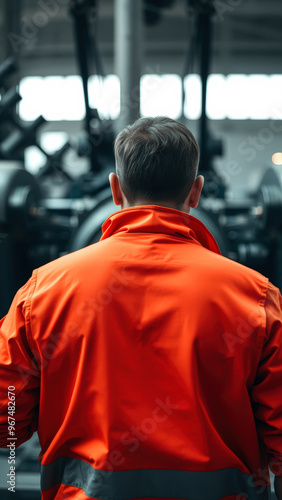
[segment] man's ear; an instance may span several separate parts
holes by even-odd
[[[204,177],[201,175],[195,179],[189,194],[186,200],[185,201],[185,205],[191,208],[196,208],[198,204],[199,200],[204,184]]]
[[[119,180],[116,174],[112,172],[112,173],[109,174],[109,180],[112,193],[113,200],[114,202],[117,206],[121,206],[123,203],[123,199],[120,185]]]

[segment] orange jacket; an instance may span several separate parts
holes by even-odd
[[[268,463],[275,475],[282,475],[282,306],[280,293],[263,275],[221,256],[214,239],[202,223],[185,213],[165,207],[149,205],[119,210],[105,221],[100,242],[56,260],[34,271],[32,278],[17,292],[9,312],[0,325],[0,446],[5,447],[12,442],[7,423],[8,389],[15,387],[15,446],[22,444],[38,429],[40,447],[42,499],[96,499],[172,498],[193,500],[242,499],[266,499],[269,491]]]

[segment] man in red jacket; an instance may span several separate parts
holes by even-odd
[[[232,500],[269,498],[269,467],[275,475],[276,498],[282,500],[282,299],[279,291],[261,274],[221,256],[217,243],[204,225],[189,214],[190,207],[197,207],[204,179],[197,175],[199,151],[195,139],[186,127],[169,118],[142,118],[120,133],[115,142],[116,174],[112,173],[110,179],[114,202],[123,209],[114,213],[103,223],[101,240],[95,244],[56,260],[34,271],[29,281],[18,291],[7,315],[0,324],[0,446],[17,448],[37,430],[40,442],[41,486],[43,499],[142,499]]]

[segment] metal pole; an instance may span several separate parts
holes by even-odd
[[[14,68],[8,80],[9,87],[19,85],[21,69],[19,63],[20,50],[26,45],[26,39],[22,36],[20,23],[21,13],[21,2],[17,2],[17,0],[5,0],[2,8],[3,10],[3,22],[0,42],[3,48],[3,59],[2,63],[9,58],[14,58]],[[11,60],[11,67],[13,64]]]
[[[90,161],[91,167],[94,172],[100,172],[101,167],[97,159],[97,152],[91,141],[92,136],[91,121],[95,116],[95,110],[90,109],[88,89],[89,67],[89,49],[90,45],[89,28],[90,9],[96,5],[95,0],[83,0],[85,1],[72,0],[70,8],[70,11],[73,16],[76,40],[77,57],[82,80],[85,106],[86,113],[85,118],[85,126],[88,136],[89,145],[91,145]]]
[[[133,122],[140,116],[140,82],[142,62],[142,0],[115,0],[115,71],[120,79],[120,91],[121,107],[120,116],[117,123],[117,132]]]
[[[10,57],[14,57],[18,55],[20,51],[25,45],[25,43],[21,43],[21,39],[20,36],[22,36],[20,23],[21,13],[21,3],[16,0],[4,0],[3,11],[3,23],[2,28],[1,43],[3,50],[4,60]],[[18,45],[16,42],[18,37],[20,41]],[[16,39],[13,45],[13,35]]]
[[[200,34],[201,39],[200,56],[200,68],[202,84],[202,110],[200,122],[200,145],[201,149],[200,168],[201,171],[210,170],[209,160],[210,161],[208,150],[208,141],[209,137],[207,125],[206,107],[207,87],[207,81],[210,67],[211,51],[211,19],[212,11],[208,11],[201,12],[198,17],[198,31]]]

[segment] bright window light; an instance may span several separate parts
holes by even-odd
[[[276,120],[282,120],[282,75],[270,75],[269,79],[270,83],[269,94],[271,101],[271,105],[270,118]]]
[[[226,76],[219,74],[214,74],[209,76],[207,84],[207,118],[214,120],[226,119],[237,120],[251,119],[256,120],[269,119],[282,120],[282,75],[254,75],[232,74]],[[19,104],[19,115],[22,120],[34,121],[41,113],[47,121],[81,121],[85,115],[85,109],[82,82],[78,74],[66,77],[58,76],[43,77],[28,77],[21,80],[19,90],[22,99]],[[182,115],[182,82],[179,75],[171,74],[160,75],[152,74],[142,75],[141,82],[141,115],[146,116],[166,115],[177,120]],[[120,115],[120,81],[116,75],[109,75],[103,79],[96,76],[91,77],[88,83],[90,107],[97,108],[101,118],[114,120]],[[192,74],[184,78],[184,90],[185,96],[183,113],[185,117],[192,120],[199,119],[201,114],[201,80],[199,75]]]
[[[150,74],[142,76],[141,81],[141,115],[146,116],[153,116],[164,115],[174,119],[181,117],[182,97],[182,85],[180,76],[172,74],[168,75],[160,75]]]
[[[19,104],[19,115],[22,120],[35,120],[39,115],[43,115],[44,118],[49,121],[74,120],[82,120],[85,114],[85,111],[81,78],[75,75],[66,77],[52,76],[43,78],[37,77],[29,77],[21,80],[19,88],[19,92],[22,98]]]
[[[91,108],[96,108],[98,109],[99,104],[101,100],[103,92],[103,83],[99,77],[97,76],[91,76],[88,81],[89,104]]]
[[[271,113],[271,109],[269,87],[270,86],[269,77],[265,75],[249,75],[248,78],[248,84],[247,84],[249,88],[247,92],[249,97],[248,107],[248,111],[250,119],[268,119]]]
[[[52,154],[58,150],[67,142],[68,138],[68,134],[65,132],[46,132],[41,135],[40,140],[40,144],[43,149],[49,154]]]
[[[85,108],[82,81],[80,77],[76,75],[72,75],[74,76],[69,76],[64,79],[64,94],[62,102],[62,111],[63,120],[83,120],[85,113]]]
[[[185,94],[184,109],[184,116],[189,119],[199,119],[201,115],[201,82],[200,75],[192,74],[184,78],[184,90]]]
[[[53,121],[64,120],[64,116],[65,98],[64,94],[65,88],[65,81],[64,77],[56,76],[45,77],[43,85],[42,106],[43,111],[41,113],[46,120]],[[70,101],[68,106],[72,106],[72,101]]]
[[[276,165],[282,165],[282,152],[278,152],[274,154],[273,154],[272,158],[272,162]]]
[[[249,108],[250,92],[250,88],[248,84],[248,79],[247,75],[237,74],[227,76],[226,81],[226,91],[228,102],[228,108],[226,114],[227,118],[234,119],[246,119],[250,118]]]
[[[103,80],[97,76],[92,76],[89,80],[88,85],[89,99],[90,107],[98,109],[99,116],[103,119],[110,119],[114,120],[119,116],[120,112],[120,83],[119,78],[115,75],[109,75]]]
[[[207,117],[210,119],[222,119],[226,118],[226,113],[228,104],[228,100],[226,92],[226,79],[224,75],[218,74],[214,74],[209,76],[207,83]]]
[[[23,99],[19,103],[19,115],[22,120],[31,121],[35,120],[42,112],[42,103],[44,98],[43,89],[43,83],[44,79],[40,77],[26,77],[21,80],[19,86],[19,93]]]
[[[104,87],[104,95],[101,106],[101,113],[103,113],[106,118],[114,120],[119,117],[120,111],[120,82],[119,78],[115,75],[109,75],[105,78]]]

